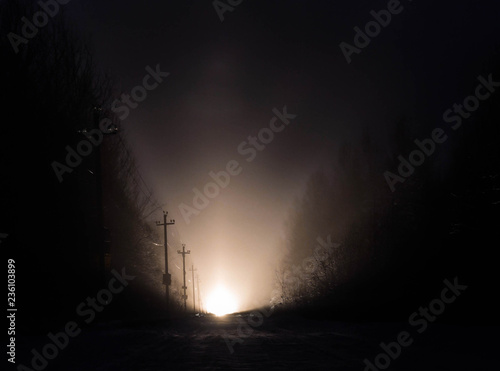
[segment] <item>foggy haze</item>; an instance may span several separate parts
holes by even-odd
[[[447,337],[461,344],[450,349],[451,364],[474,369],[492,344],[482,331],[462,326],[497,323],[493,294],[497,284],[492,247],[498,239],[500,28],[497,2],[384,0],[379,2],[194,0],[170,1],[91,0],[77,2],[6,0],[0,6],[1,43],[4,66],[0,69],[1,103],[5,114],[0,155],[2,161],[0,239],[15,267],[19,312],[18,360],[28,366],[49,331],[73,338],[65,326],[73,320],[84,330],[79,350],[94,345],[96,357],[78,361],[81,369],[143,369],[161,369],[212,361],[206,368],[262,368],[263,360],[278,359],[280,366],[310,369],[382,369],[379,344],[413,324],[409,318],[434,302],[447,307],[435,330],[444,338],[430,336],[420,344],[425,354],[438,354]],[[289,356],[299,347],[309,358],[297,364]],[[443,285],[460,300],[449,309]],[[418,358],[412,369],[429,369],[413,352],[406,362]],[[72,352],[48,364],[64,368]],[[239,343],[243,321],[253,332]],[[168,260],[164,250],[164,219],[167,223]],[[190,253],[185,255],[185,287],[183,281],[183,244]],[[46,2],[57,8],[42,15]],[[369,320],[367,327],[349,324]],[[435,322],[424,316],[420,323]],[[251,325],[260,315],[261,325]],[[449,331],[439,324],[455,326]]]
[[[337,5],[294,3],[289,6],[266,4],[264,21],[248,4],[242,4],[222,23],[215,17],[205,16],[212,10],[208,3],[201,7],[188,2],[182,6],[149,2],[142,4],[139,12],[133,2],[95,3],[88,2],[75,8],[76,17],[91,34],[100,63],[120,82],[121,92],[128,92],[143,79],[145,65],[160,65],[160,70],[171,73],[121,124],[131,144],[142,174],[176,222],[177,238],[192,250],[192,261],[198,268],[207,289],[222,280],[241,297],[241,309],[248,308],[250,298],[258,297],[259,305],[268,299],[276,265],[283,256],[286,217],[294,200],[302,194],[308,177],[317,170],[331,170],[334,155],[341,144],[357,142],[362,130],[367,129],[382,149],[387,139],[389,127],[402,118],[411,117],[423,128],[437,124],[428,122],[433,105],[440,109],[432,96],[453,96],[454,84],[459,84],[454,71],[438,68],[445,60],[479,57],[472,49],[465,54],[458,41],[454,49],[450,43],[458,32],[474,40],[474,48],[489,53],[482,45],[493,26],[493,22],[462,30],[458,27],[442,28],[433,18],[440,19],[442,10],[422,5],[408,8],[392,22],[390,31],[378,38],[358,56],[359,61],[349,66],[337,47],[338,42],[351,36],[351,28],[362,21],[358,14],[341,15]],[[237,160],[243,169],[220,194],[188,224],[178,209],[182,202],[192,207],[194,187],[200,190],[210,181],[209,172],[223,170],[230,160]],[[269,125],[273,108],[280,110],[284,106],[297,117],[248,163],[238,151],[238,145]],[[436,44],[441,49],[427,50],[428,60],[423,60],[417,48],[429,44],[424,35],[441,38]],[[426,30],[422,37],[409,36],[411,29]],[[170,257],[180,266],[180,258],[173,247]],[[168,23],[183,12],[188,12],[181,22]],[[275,27],[275,18],[284,16],[288,21]],[[450,9],[458,13],[463,4]],[[394,59],[395,49],[404,50]],[[418,92],[425,89],[425,100]],[[428,20],[422,24],[420,15]],[[414,68],[404,67],[402,62]]]

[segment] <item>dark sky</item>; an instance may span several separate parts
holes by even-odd
[[[363,27],[371,19],[370,10],[387,9],[387,1],[243,1],[221,21],[210,1],[172,1],[89,0],[67,4],[68,14],[91,39],[97,63],[117,81],[117,96],[141,83],[147,66],[159,65],[171,75],[141,103],[121,125],[136,155],[142,175],[177,222],[175,231],[192,251],[192,259],[208,287],[223,281],[230,290],[244,292],[250,297],[263,296],[281,252],[284,221],[294,199],[299,196],[309,175],[317,169],[329,168],[336,148],[342,143],[356,140],[362,128],[368,128],[377,144],[384,148],[388,127],[403,117],[411,118],[417,132],[440,124],[442,113],[456,101],[469,93],[466,84],[478,75],[483,62],[499,44],[499,7],[495,1],[402,1],[403,11],[393,16],[389,25],[348,64],[339,47],[342,41],[353,44],[354,26]],[[237,160],[244,169],[188,226],[177,209],[181,202],[192,206],[193,186],[201,190],[210,179],[208,172],[222,170],[230,160]],[[274,106],[280,110],[285,106],[297,117],[250,163],[236,150],[239,144],[269,124]]]

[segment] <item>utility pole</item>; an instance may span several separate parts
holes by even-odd
[[[194,272],[198,270],[193,268],[195,267],[192,264],[192,268],[189,270],[192,272],[192,276],[193,294],[193,309],[196,314],[196,308],[195,297],[196,299],[195,292],[194,274]]]
[[[200,313],[203,313],[203,308],[200,297],[200,283],[199,276],[198,274],[196,275],[197,277],[198,296],[198,304],[199,302]]]
[[[169,306],[169,287],[171,283],[171,276],[168,272],[168,254],[167,231],[167,226],[175,224],[175,220],[171,220],[167,223],[167,218],[168,212],[163,211],[163,224],[156,220],[156,226],[164,226],[164,240],[165,262],[165,273],[163,276],[163,283],[166,289],[166,299],[167,309]]]
[[[187,297],[186,290],[187,288],[186,283],[186,279],[185,260],[185,256],[186,254],[190,254],[190,250],[186,251],[185,250],[185,244],[182,244],[182,249],[183,247],[182,253],[179,249],[178,252],[177,250],[178,254],[182,254],[183,262],[183,291],[184,293],[182,299],[183,297],[184,303],[184,309],[186,312],[186,305]]]

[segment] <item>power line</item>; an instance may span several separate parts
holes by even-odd
[[[194,272],[198,270],[196,268],[195,270],[193,264],[190,270],[192,273],[192,279],[193,297],[193,308],[195,314],[196,312],[196,302],[195,289],[194,276]]]
[[[164,241],[165,263],[165,273],[163,277],[163,282],[166,288],[166,295],[167,309],[169,304],[169,287],[171,283],[171,276],[168,271],[168,243],[167,236],[168,238],[167,230],[167,226],[175,224],[175,220],[167,221],[168,212],[163,212],[163,224],[158,221],[156,223],[157,226],[164,226]]]
[[[178,252],[177,250],[178,254],[182,254],[183,262],[183,290],[184,294],[183,294],[182,298],[184,301],[184,309],[186,312],[187,300],[187,296],[186,292],[187,288],[186,283],[186,279],[185,260],[185,255],[190,254],[190,250],[186,251],[185,250],[185,244],[182,244],[182,253],[179,249]]]

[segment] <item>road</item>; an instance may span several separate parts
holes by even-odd
[[[254,316],[245,313],[220,317],[210,316],[200,317],[192,316],[182,319],[127,323],[118,322],[95,325],[82,331],[57,357],[49,362],[45,370],[86,371],[112,371],[205,370],[366,370],[364,359],[374,362],[376,356],[382,352],[380,342],[394,342],[401,331],[410,330],[407,323],[374,323],[354,324],[271,314]],[[391,370],[460,370],[475,371],[496,369],[497,363],[494,356],[498,346],[498,327],[495,331],[485,327],[462,327],[443,325],[434,323],[422,334],[412,333],[413,344],[401,348],[401,353],[385,368]],[[48,339],[39,336],[24,339],[24,347],[40,347]],[[24,358],[18,361],[28,366],[31,360]]]

